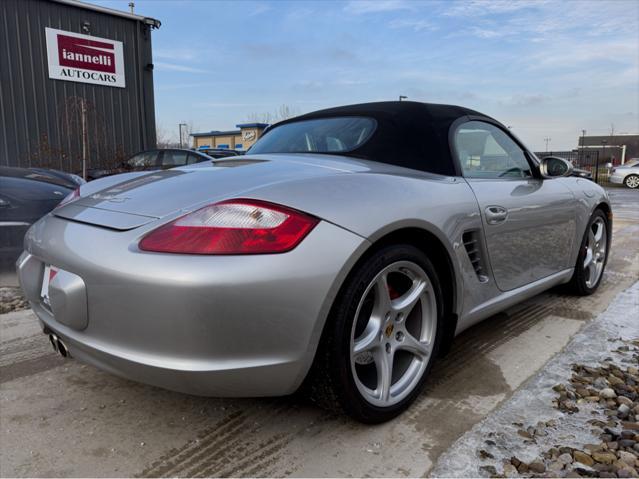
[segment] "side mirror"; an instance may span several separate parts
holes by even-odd
[[[568,161],[562,158],[551,156],[542,159],[539,168],[542,177],[547,178],[563,177],[570,176],[573,171],[573,165]]]

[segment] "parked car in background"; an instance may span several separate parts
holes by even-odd
[[[214,158],[223,158],[235,156],[239,156],[244,154],[244,152],[237,150],[226,149],[216,148],[209,148],[205,149],[198,149],[197,151],[201,152],[205,154]]]
[[[574,167],[573,168],[572,176],[574,176],[591,180],[593,180],[592,174],[591,171]]]
[[[71,187],[75,188],[87,182],[83,178],[78,175],[57,170],[42,168],[33,167],[28,169],[32,172],[40,173],[46,176],[52,177],[56,177],[64,182],[68,183]]]
[[[0,167],[0,286],[17,285],[17,277],[15,273],[15,262],[22,250],[25,232],[33,223],[52,210],[68,195],[85,181],[75,175],[59,171],[40,168],[32,168]]]
[[[633,158],[622,165],[611,168],[610,182],[616,184],[622,184],[629,188],[633,188],[634,189],[639,188],[639,158]]]
[[[204,161],[209,161],[214,158],[199,151],[184,149],[155,149],[138,153],[114,168],[110,169],[89,169],[87,172],[87,179],[91,180],[120,173],[136,171],[142,171],[161,170],[198,163]]]
[[[388,420],[402,412],[419,394],[436,357],[450,347],[455,334],[512,305],[562,283],[572,294],[591,295],[601,283],[611,242],[612,214],[607,194],[598,184],[572,177],[572,164],[560,158],[537,159],[501,122],[463,107],[405,102],[384,102],[332,108],[285,120],[271,127],[241,159],[224,159],[153,173],[122,174],[83,185],[76,198],[32,226],[25,238],[25,251],[18,261],[22,288],[55,348],[62,353],[124,377],[191,394],[218,396],[269,396],[291,394],[304,383],[311,398],[330,410],[344,411],[361,421],[372,423]]]

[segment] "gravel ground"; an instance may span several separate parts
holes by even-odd
[[[639,435],[639,359],[639,323],[639,281],[613,300],[606,311],[576,334],[563,352],[551,360],[508,401],[465,434],[441,457],[431,474],[435,476],[534,477],[638,477]]]
[[[14,287],[0,287],[0,315],[14,311],[18,311],[30,308],[29,307],[28,303],[22,294],[20,288]]]

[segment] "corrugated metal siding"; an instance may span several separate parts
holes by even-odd
[[[88,108],[88,150],[89,168],[111,165],[140,150],[155,147],[156,140],[150,27],[142,22],[45,0],[1,0],[0,5],[0,128],[0,164],[14,166],[42,166],[77,172],[81,170],[81,136],[79,99],[84,99]],[[126,88],[120,88],[49,79],[45,35],[45,26],[81,34],[84,22],[90,23],[90,35],[121,41],[124,45]]]

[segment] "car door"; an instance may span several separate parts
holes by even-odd
[[[533,165],[522,147],[502,128],[489,122],[472,120],[459,125],[454,132],[454,152],[460,165],[463,176],[473,190],[481,211],[484,234],[490,264],[498,288],[506,292],[573,266],[569,264],[576,231],[576,201],[571,191],[564,183],[563,179],[544,179],[535,176]]]

